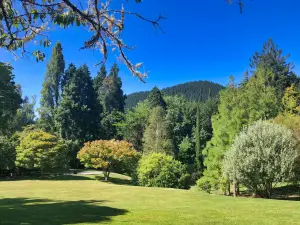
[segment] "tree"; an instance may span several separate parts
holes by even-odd
[[[13,169],[15,165],[15,161],[16,153],[15,149],[10,140],[5,136],[0,136],[0,170],[8,170]]]
[[[271,71],[264,68],[259,68],[253,77],[251,77],[245,86],[237,87],[232,81],[227,88],[220,93],[220,103],[218,109],[218,113],[212,118],[213,136],[204,150],[205,159],[204,164],[206,168],[204,175],[209,177],[217,183],[219,180],[222,184],[222,162],[225,152],[229,150],[237,134],[245,127],[260,119],[270,119],[276,117],[280,109],[274,87],[270,86],[266,81],[274,74]]]
[[[227,152],[224,162],[224,174],[231,180],[236,181],[246,186],[246,187],[262,197],[271,198],[273,189],[279,182],[284,182],[289,181],[294,178],[295,174],[296,163],[300,156],[299,150],[297,146],[297,142],[294,138],[292,132],[286,128],[263,121],[258,121],[240,133],[235,140],[230,151]]]
[[[293,64],[287,62],[289,55],[283,56],[282,53],[282,49],[278,48],[280,47],[274,43],[272,39],[269,39],[265,44],[264,42],[263,48],[261,52],[256,52],[250,60],[250,66],[254,69],[263,68],[270,71],[273,75],[265,82],[268,82],[270,86],[274,87],[279,100],[281,100],[282,97],[286,88],[291,86],[292,84],[299,83],[299,80],[295,74],[292,70],[293,68]]]
[[[103,169],[103,172],[106,182],[109,178],[110,172],[116,168],[121,168],[126,169],[132,172],[136,165],[139,157],[139,155],[136,151],[131,144],[125,141],[109,140],[108,141],[102,140],[96,140],[98,141],[89,142],[85,143],[83,148],[79,151],[77,157],[85,166],[87,168]]]
[[[34,41],[38,41],[43,47],[49,47],[51,42],[47,34],[52,27],[57,25],[64,29],[66,29],[74,25],[80,26],[85,30],[92,31],[92,36],[84,42],[82,49],[95,49],[99,51],[103,54],[103,63],[107,59],[109,50],[113,50],[119,54],[118,58],[122,59],[127,67],[133,75],[137,76],[141,80],[146,77],[146,73],[140,71],[142,63],[133,64],[127,56],[126,51],[132,49],[123,40],[122,35],[125,23],[125,16],[135,17],[151,24],[156,28],[161,30],[160,21],[164,18],[161,16],[154,20],[148,19],[137,13],[125,10],[123,6],[120,8],[112,8],[110,0],[93,0],[88,3],[83,5],[81,1],[67,0],[55,0],[48,2],[41,0],[32,1],[28,0],[13,1],[13,0],[0,1],[0,19],[1,17],[0,29],[3,34],[1,37],[0,47],[12,52],[17,56],[16,52],[19,48],[22,56],[28,52],[26,49],[27,44]],[[45,59],[45,54],[39,50],[32,52],[37,61]],[[142,0],[135,0],[139,4]]]
[[[165,117],[165,112],[162,107],[155,107],[154,109],[153,107],[151,114],[149,118],[148,125],[145,131],[143,139],[144,144],[143,145],[143,153],[146,154],[157,152],[159,152],[174,155],[172,141],[170,135],[169,129],[166,122]]]
[[[14,75],[12,74],[12,70],[13,68],[9,65],[0,62],[0,134],[2,133],[6,133],[8,132],[7,127],[8,129],[9,124],[13,119],[16,114],[18,109],[19,109],[22,102],[20,91],[16,85],[14,81]]]
[[[139,164],[137,171],[138,175],[138,181],[139,185],[143,186],[152,187],[177,188],[186,189],[188,188],[188,181],[189,177],[186,171],[186,167],[179,162],[180,161],[175,160],[172,156],[161,153],[153,153],[142,157]]]
[[[111,113],[105,112],[102,114],[101,127],[101,131],[102,131],[100,135],[103,139],[107,140],[114,139],[122,139],[118,131],[119,124],[124,120],[124,114],[118,111],[112,111]]]
[[[99,136],[99,126],[100,122],[99,111],[99,107],[97,103],[95,90],[94,90],[91,76],[87,66],[85,64],[77,69],[71,64],[68,69],[69,76],[65,85],[59,107],[58,107],[56,120],[57,122],[61,137],[68,140],[77,140],[81,143],[91,140]]]
[[[40,130],[25,130],[20,136],[20,143],[16,150],[16,166],[25,168],[30,169],[40,169],[42,176],[45,171],[60,170],[68,168],[68,157],[67,159],[68,150],[64,142],[60,139],[55,136]]]
[[[300,92],[295,89],[295,85],[294,84],[290,87],[286,88],[286,90],[282,99],[282,103],[284,111],[287,113],[295,115],[299,115],[300,113]]]
[[[25,97],[22,102],[21,109],[20,107],[17,111],[17,113],[12,122],[11,126],[13,131],[21,131],[23,127],[31,125],[35,123],[35,109],[34,109],[36,101],[34,96],[31,102],[29,101],[28,97],[25,96]]]
[[[97,74],[93,81],[95,92],[96,92],[98,101],[100,105],[102,105],[104,92],[105,91],[103,85],[103,83],[107,76],[107,72],[105,66],[106,65],[102,65],[99,72]]]
[[[146,128],[150,112],[149,111],[149,107],[147,101],[143,102],[141,102],[135,107],[131,110],[127,111],[125,115],[123,120],[117,125],[118,132],[124,139],[125,140],[133,144],[134,147],[137,151],[142,152],[143,140],[143,135]]]
[[[185,137],[179,145],[179,149],[178,158],[180,161],[181,162],[186,165],[190,165],[193,164],[195,156],[194,148],[194,144],[189,136]]]
[[[41,93],[40,110],[39,108],[40,118],[40,126],[46,131],[52,132],[52,133],[56,131],[55,126],[55,114],[57,109],[59,105],[60,96],[61,92],[61,84],[65,67],[65,63],[62,51],[62,46],[58,41],[52,50],[52,54],[49,62],[47,65],[47,69]]]
[[[155,86],[151,91],[147,99],[148,99],[149,105],[151,109],[159,106],[163,108],[164,109],[166,109],[166,103],[164,99],[163,98],[162,94],[159,89]]]
[[[195,156],[196,166],[198,171],[202,171],[203,169],[203,159],[202,155],[201,140],[201,136],[200,132],[202,131],[200,123],[200,110],[198,105],[197,109],[196,120],[195,137]]]
[[[117,64],[114,64],[111,69],[109,76],[103,79],[102,84],[102,89],[101,87],[97,90],[98,94],[98,99],[99,97],[101,101],[105,112],[112,113],[110,112],[114,111],[124,112],[125,101],[125,97],[123,93],[122,87],[122,83],[121,79],[118,75],[119,71]]]

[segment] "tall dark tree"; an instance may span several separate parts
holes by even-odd
[[[20,108],[20,105],[22,101],[19,89],[16,85],[14,81],[14,75],[12,74],[12,70],[13,68],[9,65],[2,63],[0,63],[0,134],[3,133],[7,133],[7,129],[13,118],[17,112],[18,108]]]
[[[294,66],[292,63],[286,62],[290,55],[283,56],[282,50],[279,46],[274,43],[272,39],[269,39],[265,44],[264,42],[263,48],[261,52],[256,52],[250,60],[250,65],[252,69],[263,68],[268,70],[274,75],[268,77],[268,81],[269,85],[274,87],[279,100],[281,99],[284,93],[285,89],[293,84],[298,84],[299,80],[295,74],[292,70]]]
[[[98,85],[102,82],[102,89],[100,85],[100,89],[96,91],[100,91],[99,96],[101,99],[103,107],[105,112],[112,113],[110,112],[115,111],[124,112],[125,101],[125,97],[123,93],[122,87],[122,83],[121,79],[118,75],[119,71],[119,69],[116,63],[112,66],[110,73],[107,77],[104,78],[105,72],[103,68],[101,70],[103,71],[100,74],[99,78],[97,80]],[[103,79],[102,81],[100,80]]]
[[[155,86],[151,91],[147,99],[148,99],[149,105],[151,109],[159,106],[163,108],[164,109],[166,109],[166,103],[164,99],[163,98],[161,91]]]
[[[80,67],[76,70],[75,66],[71,64],[67,71],[69,76],[65,85],[60,104],[58,108],[57,116],[56,118],[58,125],[61,137],[70,140],[77,140],[81,143],[91,140],[98,137],[100,120],[99,122],[99,109],[96,98],[96,94],[93,86],[93,82],[89,72],[88,67],[84,65]]]
[[[47,65],[47,69],[41,93],[40,110],[39,109],[40,115],[40,124],[43,129],[50,132],[56,132],[54,117],[55,117],[55,112],[59,104],[61,89],[61,83],[63,76],[65,67],[65,63],[62,51],[62,45],[58,42],[53,48],[51,57],[49,62]]]
[[[203,169],[203,159],[202,155],[201,140],[201,128],[200,119],[201,121],[200,114],[200,109],[198,105],[197,110],[196,119],[195,136],[195,157],[196,166],[198,171],[202,171]]]

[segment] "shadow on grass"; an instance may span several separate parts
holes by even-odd
[[[77,181],[84,180],[95,180],[95,178],[86,176],[74,175],[49,175],[41,177],[37,176],[29,176],[23,177],[5,178],[1,179],[0,177],[0,182],[3,181],[12,181],[29,180],[47,180],[60,181],[75,180],[79,180]]]
[[[131,180],[127,179],[123,179],[114,177],[111,177],[107,180],[109,181],[105,181],[105,178],[102,176],[95,176],[95,179],[99,181],[101,181],[114,184],[119,185],[128,185],[132,186],[133,185]]]
[[[10,198],[7,198],[5,199],[0,199],[0,224],[11,224],[13,225],[18,224],[41,225],[41,224],[52,225],[74,224],[81,223],[90,223],[109,222],[112,217],[127,214],[127,210],[108,207],[106,206],[101,206],[102,201],[54,201],[47,199]]]
[[[285,185],[287,186],[283,186],[275,188],[274,191],[273,198],[275,199],[282,200],[299,201],[300,201],[300,187],[297,185]]]

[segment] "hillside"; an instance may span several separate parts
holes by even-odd
[[[162,89],[163,94],[166,96],[172,95],[170,96],[179,95],[184,96],[187,100],[192,101],[206,101],[210,92],[212,98],[213,97],[216,96],[220,90],[224,88],[223,86],[212,82],[206,81],[195,81],[193,82],[189,82]],[[142,101],[146,99],[150,92],[151,91],[141,91],[143,92],[139,92],[133,93],[128,95],[126,101],[126,108],[131,108],[135,106],[140,101]]]

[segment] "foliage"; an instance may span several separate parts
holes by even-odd
[[[69,140],[77,140],[81,143],[98,137],[100,132],[99,128],[100,124],[100,117],[99,106],[96,100],[97,97],[94,89],[92,79],[89,72],[88,68],[85,64],[77,69],[71,64],[66,72],[69,76],[65,85],[63,89],[62,98],[59,105],[56,115],[56,120],[59,131],[62,138]]]
[[[256,52],[250,60],[250,66],[254,69],[263,68],[269,70],[272,74],[267,81],[268,85],[274,87],[279,101],[282,97],[286,88],[291,86],[293,84],[298,84],[299,80],[293,71],[292,72],[293,67],[292,63],[286,62],[290,55],[282,56],[282,49],[278,48],[280,47],[274,43],[272,39],[270,39],[264,44],[261,52]]]
[[[286,88],[284,95],[282,99],[283,110],[287,113],[295,115],[299,115],[300,113],[300,92],[295,89],[295,85],[293,83],[291,87]]]
[[[68,151],[67,147],[63,141],[55,136],[40,130],[30,130],[25,129],[20,135],[20,143],[16,150],[16,166],[25,168],[30,169],[40,169],[42,174],[46,171],[59,170],[68,168],[68,159],[67,157]]]
[[[40,110],[39,108],[40,118],[39,124],[45,131],[50,132],[56,132],[55,121],[55,114],[58,107],[61,93],[61,86],[65,67],[65,63],[62,51],[62,46],[58,41],[52,50],[52,54],[49,62],[47,65],[47,69],[43,84],[43,87],[41,93]]]
[[[148,125],[146,128],[143,139],[144,144],[143,145],[143,154],[147,154],[155,152],[159,152],[173,155],[173,147],[171,138],[168,125],[166,122],[165,117],[165,110],[161,107],[157,107],[153,108],[149,118]]]
[[[220,90],[224,89],[224,87],[223,86],[212,82],[206,81],[196,81],[192,82],[189,82],[162,89],[161,92],[162,92],[164,96],[183,96],[187,101],[194,102],[200,102],[200,101],[204,102],[209,99],[208,98],[210,92],[211,94],[211,98],[215,98],[218,94]],[[146,100],[150,93],[150,91],[141,91],[143,92],[138,92],[131,94],[128,95],[126,101],[125,101],[127,110],[128,109],[130,109],[137,105],[137,103]]]
[[[151,109],[157,107],[162,107],[165,111],[166,107],[166,103],[164,99],[162,94],[159,89],[155,86],[151,91],[148,97],[147,96],[148,103],[149,101],[149,106]]]
[[[200,133],[202,130],[200,126],[200,110],[198,105],[197,110],[196,119],[195,136],[195,158],[196,166],[198,171],[203,171],[203,159],[201,145],[201,140]]]
[[[0,136],[0,170],[9,170],[15,167],[15,162],[16,152],[14,147],[10,140],[5,136]]]
[[[271,197],[273,188],[277,183],[289,181],[294,178],[295,174],[296,163],[300,156],[300,154],[296,140],[295,140],[291,131],[279,125],[273,124],[263,121],[258,121],[240,133],[235,140],[230,151],[227,152],[224,162],[224,175],[230,179],[240,183],[262,197],[269,198]]]
[[[183,138],[182,142],[179,145],[179,149],[178,158],[180,161],[181,162],[185,164],[185,165],[189,165],[193,163],[194,161],[195,156],[194,149],[194,144],[191,139],[187,136],[188,137]]]
[[[132,48],[123,41],[122,35],[125,24],[125,16],[134,17],[151,24],[156,28],[161,29],[160,24],[160,20],[164,18],[161,16],[153,20],[146,18],[137,13],[125,10],[123,5],[118,9],[109,0],[89,1],[88,4],[84,4],[80,1],[68,0],[48,0],[50,1],[40,0],[31,1],[25,0],[16,1],[10,0],[0,1],[0,16],[1,20],[0,27],[1,32],[0,43],[0,47],[12,52],[14,56],[18,55],[16,51],[20,50],[22,55],[29,53],[26,49],[27,45],[32,42],[40,43],[41,46],[48,47],[51,45],[48,34],[50,30],[57,26],[66,29],[73,26],[77,26],[89,31],[92,35],[89,39],[84,41],[82,49],[93,49],[99,51],[103,56],[102,62],[106,62],[109,50],[119,54],[117,58],[123,60],[130,72],[141,80],[146,77],[147,74],[140,71],[143,63],[132,63],[127,56],[126,52]],[[45,55],[41,50],[37,50],[31,53],[37,61],[44,60]],[[142,0],[135,0],[139,4]]]
[[[13,131],[21,131],[23,127],[31,125],[35,123],[35,109],[34,109],[36,102],[35,97],[33,97],[31,103],[27,97],[25,97],[21,105],[21,108],[18,109],[13,121],[12,122],[11,126]]]
[[[12,70],[13,68],[9,65],[0,62],[0,134],[3,133],[7,133],[7,127],[8,129],[10,123],[13,119],[22,101],[21,98],[20,92],[14,81],[14,75],[12,74]]]
[[[101,130],[102,132],[100,136],[104,139],[108,140],[111,139],[119,139],[121,138],[118,132],[118,127],[121,122],[124,118],[124,114],[118,111],[115,110],[110,113],[106,112],[105,111],[102,115],[101,126]]]
[[[203,152],[206,157],[204,163],[207,168],[204,172],[204,175],[216,180],[217,182],[222,176],[222,162],[225,152],[229,150],[236,136],[242,129],[244,127],[260,119],[268,119],[273,118],[279,113],[279,105],[275,93],[275,89],[271,86],[266,85],[266,80],[273,76],[272,72],[263,68],[259,68],[253,77],[251,77],[245,86],[237,87],[232,80],[228,87],[220,93],[220,103],[218,107],[218,113],[212,117],[213,137],[207,144],[207,145]]]
[[[140,160],[137,172],[138,174],[138,181],[140,185],[150,187],[155,187],[176,188],[184,188],[182,189],[188,188],[188,181],[189,177],[186,172],[186,168],[180,162],[176,160],[171,156],[161,153],[153,153],[142,157],[142,159]]]
[[[146,128],[150,112],[149,113],[149,109],[148,102],[146,101],[144,102],[138,103],[138,105],[131,110],[126,112],[124,116],[124,120],[122,121],[117,125],[119,134],[127,141],[133,144],[134,148],[138,151],[140,152],[142,151],[143,141],[143,135]]]
[[[198,181],[197,179],[197,184],[196,182],[197,187],[204,191],[207,191],[205,192],[210,193],[213,187],[211,183],[211,179],[209,177],[203,176],[205,177],[201,177]]]
[[[105,180],[108,180],[111,171],[117,168],[127,169],[132,173],[136,165],[139,158],[139,154],[136,151],[131,144],[125,141],[109,140],[110,141],[102,140],[96,140],[98,141],[89,142],[85,143],[83,148],[79,151],[77,157],[85,166],[87,168],[103,169]]]

